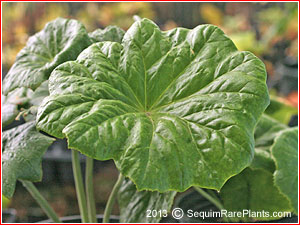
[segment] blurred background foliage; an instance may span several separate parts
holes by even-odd
[[[53,3],[49,2],[42,3],[26,2],[4,2],[3,7],[3,59],[3,73],[7,71],[13,63],[18,52],[26,43],[29,37],[43,28],[46,23],[58,17],[76,18],[83,23],[90,32],[98,28],[103,28],[109,25],[116,25],[126,30],[134,22],[132,16],[136,15],[154,20],[164,31],[179,26],[190,28],[206,23],[214,24],[222,28],[227,35],[234,41],[239,50],[251,51],[263,60],[267,68],[268,74],[268,84],[273,94],[284,97],[284,101],[297,107],[298,57],[298,10],[297,3],[290,2],[254,3],[248,2],[232,3],[218,2],[214,3],[186,2],[118,2],[114,3],[88,2]]]
[[[180,26],[193,29],[196,25],[208,23],[219,26],[235,43],[239,50],[251,51],[264,61],[268,74],[268,84],[271,95],[271,104],[266,112],[286,124],[290,123],[291,116],[295,114],[293,123],[297,125],[298,103],[298,4],[291,2],[271,2],[267,3],[253,2],[216,2],[212,3],[190,2],[117,2],[113,3],[103,2],[51,2],[4,2],[2,12],[2,72],[4,76],[13,63],[17,54],[25,45],[29,37],[43,28],[46,23],[58,17],[74,18],[82,22],[89,32],[99,28],[103,28],[109,25],[118,25],[126,31],[134,21],[132,16],[136,15],[148,18],[156,22],[162,30],[168,30]],[[60,216],[78,214],[75,192],[73,185],[69,185],[63,180],[57,187],[55,182],[42,190]],[[96,192],[105,194],[97,195],[97,213],[102,211],[112,185],[118,173],[109,162],[106,167],[96,174],[95,179]],[[32,198],[19,187],[12,202],[6,204],[17,209],[19,221],[35,221],[29,218],[29,212],[39,212],[43,215]],[[33,206],[37,211],[31,210]],[[116,214],[118,209],[114,209]]]

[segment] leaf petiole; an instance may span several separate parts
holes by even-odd
[[[92,223],[97,223],[96,212],[95,200],[94,196],[93,179],[93,159],[89,157],[86,157],[86,166],[85,183],[86,191],[87,205],[89,222]]]
[[[224,206],[222,204],[217,198],[213,197],[201,188],[194,186],[194,189],[199,193],[205,198],[212,203],[220,210],[224,210]],[[228,218],[224,217],[223,216],[223,220],[226,222],[229,222]]]
[[[38,190],[31,181],[19,180],[21,181],[23,185],[37,202],[50,219],[55,223],[61,223],[61,222],[57,215],[49,204],[47,200],[42,196]]]
[[[107,202],[106,207],[104,212],[103,223],[109,223],[110,216],[112,209],[112,208],[114,204],[119,190],[124,179],[124,175],[123,177],[121,173],[120,173],[117,181],[114,186],[112,191]]]
[[[86,200],[85,196],[84,187],[82,179],[80,164],[79,158],[79,154],[77,150],[72,150],[72,164],[74,177],[76,190],[78,200],[79,208],[83,223],[87,223],[88,221],[88,216]]]

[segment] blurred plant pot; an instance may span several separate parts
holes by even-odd
[[[175,203],[174,208],[180,208],[185,212],[186,212],[190,209],[194,212],[214,212],[219,211],[214,205],[197,192],[195,191],[190,191],[192,192],[185,193],[181,196],[179,197]],[[213,218],[211,217],[203,219],[200,217],[189,217],[185,214],[179,221],[181,223],[224,223],[221,218]],[[291,216],[293,217],[288,217],[277,220],[271,221],[258,221],[255,223],[298,223],[298,216]]]
[[[72,215],[74,216],[69,216],[60,218],[63,223],[81,223],[81,216],[79,215]],[[110,219],[110,223],[119,223],[119,217],[117,216],[112,215]],[[97,215],[97,221],[98,223],[102,223],[103,217],[103,215]],[[48,219],[48,220],[39,221],[38,223],[52,223],[52,220]]]
[[[7,209],[3,209],[2,214],[2,222],[5,223],[14,223],[18,222],[16,220],[16,210],[14,209],[9,208]]]

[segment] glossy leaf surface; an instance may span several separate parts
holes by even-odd
[[[98,29],[94,31],[89,33],[89,37],[91,38],[92,42],[97,43],[95,42],[111,41],[121,43],[122,40],[125,33],[125,31],[120,28],[116,26],[109,26],[104,29]]]
[[[14,128],[6,131],[2,133],[2,187],[3,193],[6,197],[11,198],[14,192],[17,179],[32,181],[35,182],[41,180],[42,176],[41,160],[44,153],[54,140],[54,139],[46,136],[36,131],[35,122],[29,122]]]
[[[125,179],[119,191],[118,195],[118,199],[120,211],[120,223],[158,223],[161,219],[161,215],[166,215],[171,209],[176,192],[172,191],[167,192],[163,193],[148,191],[137,191],[137,190],[133,182],[128,179]],[[152,211],[161,212],[156,214],[152,215]],[[147,210],[151,210],[150,217]]]
[[[55,67],[64,62],[76,59],[80,52],[91,44],[90,39],[83,25],[77,21],[72,19],[65,19],[59,18],[51,22],[47,23],[43,30],[28,39],[26,46],[18,53],[15,62],[4,79],[3,86],[3,91],[5,95],[16,88],[21,87],[28,87],[35,90],[43,81],[47,80],[50,74]]]
[[[216,189],[220,189],[226,180],[249,165],[253,157],[254,146],[253,131],[258,118],[269,103],[268,93],[265,81],[266,77],[265,67],[261,61],[249,52],[239,52],[229,38],[217,27],[210,25],[201,25],[192,30],[178,28],[164,33],[150,20],[144,19],[134,23],[126,33],[121,44],[114,42],[102,42],[94,44],[81,53],[76,61],[63,63],[52,72],[49,83],[50,96],[46,98],[39,110],[37,121],[38,128],[52,135],[60,138],[67,137],[70,148],[76,149],[89,156],[99,160],[114,159],[120,172],[133,180],[139,190],[157,190],[161,192],[172,190],[183,191],[194,185]]]
[[[279,136],[275,140],[275,142],[271,149],[271,152],[274,158],[276,166],[276,170],[274,176],[274,183],[278,186],[280,190],[290,201],[295,213],[298,213],[298,128],[293,128],[291,129],[287,129],[281,132]]]

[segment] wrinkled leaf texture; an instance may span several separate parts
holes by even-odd
[[[165,214],[171,209],[176,192],[175,191],[171,191],[163,193],[160,193],[156,191],[137,191],[134,183],[129,179],[125,179],[123,182],[118,194],[118,200],[120,211],[120,223],[157,223],[161,220],[160,213],[154,214],[149,217],[147,209],[148,210],[159,212]]]
[[[11,129],[2,133],[2,188],[3,193],[6,197],[11,198],[15,189],[17,179],[32,181],[34,182],[41,181],[42,177],[42,169],[41,165],[42,157],[47,149],[51,144],[55,140],[36,131],[35,122],[29,122],[19,126]]]
[[[251,53],[238,51],[231,40],[216,26],[208,25],[201,25],[192,30],[181,28],[176,28],[164,33],[151,20],[143,19],[134,23],[125,34],[121,44],[114,42],[102,42],[94,44],[82,52],[75,61],[63,63],[51,73],[49,84],[50,96],[44,101],[39,109],[37,123],[38,128],[58,138],[66,137],[70,148],[76,149],[86,155],[99,160],[113,159],[121,173],[132,180],[136,185],[138,190],[156,190],[162,192],[170,190],[183,191],[192,186],[199,186],[207,188],[220,189],[227,179],[243,170],[253,159],[254,148],[253,131],[257,121],[269,102],[264,64]]]

